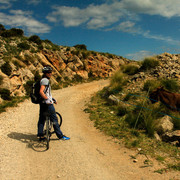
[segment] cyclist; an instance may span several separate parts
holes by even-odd
[[[40,111],[38,125],[38,133],[37,135],[40,140],[46,139],[44,138],[43,132],[45,121],[45,114],[48,113],[49,113],[50,119],[53,123],[53,127],[56,134],[59,139],[65,140],[69,140],[70,138],[65,136],[60,129],[59,124],[58,126],[58,121],[53,103],[57,104],[56,100],[53,98],[52,98],[50,82],[50,79],[52,75],[52,67],[50,66],[44,66],[42,72],[43,70],[43,75],[41,80],[40,83],[40,92],[39,92],[43,100],[41,101],[40,106]]]

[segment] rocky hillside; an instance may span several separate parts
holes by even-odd
[[[180,54],[172,54],[165,52],[165,53],[158,55],[154,57],[150,57],[150,59],[154,59],[154,60],[158,61],[159,64],[156,66],[155,67],[143,70],[142,67],[142,62],[138,62],[136,63],[132,62],[128,65],[133,64],[133,65],[136,64],[136,65],[139,69],[137,73],[131,76],[129,76],[129,90],[132,90],[133,87],[134,91],[140,91],[143,89],[144,83],[148,81],[149,80],[157,80],[157,81],[165,79],[172,79],[176,80],[180,83],[179,78],[180,80]]]
[[[84,81],[95,78],[102,78],[109,77],[122,65],[126,64],[130,61],[122,57],[106,53],[100,53],[92,51],[88,51],[85,45],[78,45],[74,47],[70,47],[60,46],[54,44],[48,40],[41,40],[38,36],[24,37],[22,30],[12,29],[10,30],[0,29],[0,82],[1,88],[10,90],[11,96],[22,96],[26,94],[25,86],[28,81],[32,81],[36,77],[43,74],[41,72],[43,65],[51,65],[54,69],[52,81],[52,85],[60,86],[64,83],[71,83],[75,81]]]

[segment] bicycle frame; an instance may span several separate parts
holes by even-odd
[[[45,139],[47,143],[46,142],[47,151],[49,148],[49,144],[51,135],[54,133],[55,133],[55,131],[51,131],[53,124],[53,123],[50,119],[50,115],[47,113],[45,117],[46,117],[45,122],[45,129],[46,127],[45,131],[44,136],[45,134]],[[56,114],[58,119],[58,123],[60,127],[62,123],[62,115],[61,117],[60,113],[56,112]]]

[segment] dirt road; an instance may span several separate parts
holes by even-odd
[[[33,105],[28,99],[17,107],[8,109],[7,112],[0,114],[0,180],[40,180],[54,180],[58,179],[63,180],[143,180],[161,180],[178,179],[178,173],[170,172],[162,175],[152,172],[160,166],[155,162],[153,167],[142,168],[144,159],[144,157],[140,156],[135,164],[129,156],[137,153],[124,148],[118,144],[114,143],[112,139],[104,135],[93,127],[93,122],[89,121],[88,114],[83,112],[84,106],[85,104],[95,92],[107,85],[109,81],[102,80],[97,82],[93,82],[66,88],[52,92],[59,103],[56,106],[56,110],[62,114],[63,118],[63,123],[61,128],[64,134],[72,138],[68,141],[57,140],[55,135],[52,136],[52,141],[50,141],[50,148],[48,151],[44,151],[45,147],[37,141],[36,137],[38,113],[39,109],[38,105]]]

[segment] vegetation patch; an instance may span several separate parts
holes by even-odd
[[[25,97],[14,97],[9,101],[6,100],[1,103],[0,106],[0,113],[7,111],[6,110],[6,108],[11,107],[15,107],[19,104],[18,103],[22,102],[26,99],[28,98],[24,96]]]
[[[10,66],[9,62],[5,62],[1,67],[1,71],[5,74],[9,76],[10,76],[12,71],[12,67]]]
[[[142,63],[141,70],[148,70],[156,67],[160,65],[159,61],[156,59],[151,57],[149,58],[145,58]]]

